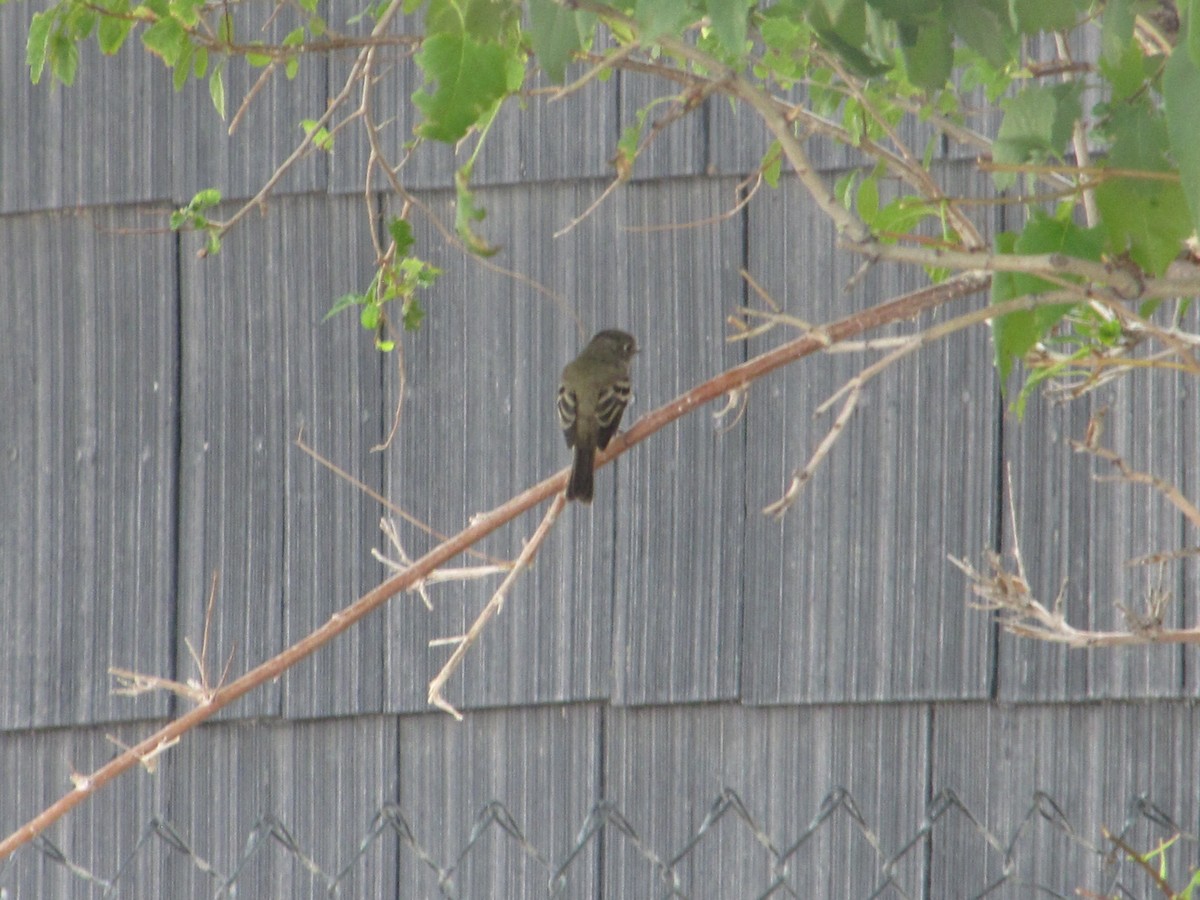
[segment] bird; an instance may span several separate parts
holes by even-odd
[[[605,449],[616,432],[631,395],[630,366],[638,349],[635,337],[621,330],[607,329],[596,334],[574,360],[564,368],[557,398],[557,411],[567,446],[574,449],[574,459],[566,490],[566,499],[590,504],[594,494],[594,460],[597,449]]]

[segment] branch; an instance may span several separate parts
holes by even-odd
[[[457,645],[451,656],[429,685],[428,702],[452,715],[455,719],[461,721],[464,716],[442,696],[442,689],[452,675],[456,671],[472,645],[476,642],[490,620],[500,612],[509,591],[522,571],[528,568],[541,545],[567,502],[565,493],[560,493],[555,499],[533,536],[526,544],[512,569],[464,636],[453,640]]]
[[[1065,276],[1078,276],[1091,284],[1108,284],[1124,299],[1149,296],[1150,285],[1161,283],[1161,278],[1147,284],[1125,268],[1073,257],[1060,253],[1024,255],[1003,254],[985,250],[960,250],[939,246],[918,246],[896,243],[888,244],[872,239],[855,243],[845,241],[842,246],[874,259],[882,259],[964,271],[1017,272],[1061,280]],[[1188,287],[1173,281],[1170,293],[1161,296],[1174,296],[1200,292],[1200,269]],[[1081,296],[1085,287],[1080,286]]]
[[[1086,453],[1112,464],[1119,474],[1119,480],[1152,487],[1186,517],[1193,527],[1200,528],[1200,510],[1173,484],[1154,474],[1133,469],[1124,458],[1111,449],[1098,446],[1098,434],[1095,439],[1090,439],[1084,441],[1072,440],[1069,445],[1077,452]],[[1099,430],[1089,425],[1089,433],[1094,434]],[[1100,476],[1095,476],[1097,480],[1102,480]]]
[[[426,553],[405,570],[387,578],[298,642],[212,693],[208,701],[182,715],[87,776],[82,776],[74,789],[0,841],[0,860],[10,855],[115,778],[153,756],[260,685],[273,680],[373,612],[398,593],[409,590],[437,569],[504,525],[566,487],[570,470],[566,467],[489,512],[473,517],[470,525]],[[690,390],[638,420],[627,433],[616,435],[606,450],[597,454],[596,467],[603,466],[670,424],[698,408],[829,345],[914,316],[987,287],[987,277],[969,273],[913,295],[906,295],[835,321],[732,368]]]
[[[933,326],[906,338],[899,338],[900,344],[884,356],[859,372],[818,407],[817,414],[825,412],[842,396],[848,394],[847,400],[809,460],[794,473],[783,495],[763,509],[763,513],[780,518],[795,502],[804,486],[810,481],[816,470],[828,455],[857,406],[863,389],[868,382],[896,363],[933,342],[970,327],[988,322],[1003,316],[1044,306],[1071,302],[1075,299],[1073,293],[1061,291],[1038,295],[1028,295],[977,309]],[[938,287],[933,286],[913,293],[920,294]]]
[[[216,233],[218,238],[223,236],[252,209],[262,204],[292,165],[305,155],[314,143],[314,137],[333,117],[338,108],[347,100],[365,69],[368,57],[376,49],[376,44],[372,41],[361,50],[346,80],[338,94],[328,101],[325,111],[317,120],[313,128],[307,129],[304,137],[289,156],[276,169],[252,199],[248,201],[227,220],[219,224]],[[392,19],[403,5],[403,0],[392,0],[382,12],[370,34],[371,39],[379,37],[387,28]],[[203,249],[201,255],[207,255]]]
[[[1169,628],[1162,626],[1171,594],[1159,588],[1152,590],[1146,600],[1144,612],[1137,612],[1121,604],[1115,604],[1129,625],[1127,631],[1104,631],[1076,628],[1066,621],[1064,610],[1065,581],[1050,609],[1031,593],[1017,534],[1017,516],[1010,472],[1008,479],[1008,493],[1012,527],[1012,544],[1011,557],[1016,571],[1009,571],[999,553],[987,552],[988,574],[981,573],[964,560],[949,556],[950,561],[965,574],[972,584],[972,592],[981,599],[969,604],[977,609],[997,612],[1000,626],[1011,634],[1079,648],[1138,646],[1149,644],[1200,644],[1200,625],[1189,628]],[[1094,453],[1102,458],[1119,457],[1097,447],[1106,410],[1102,410],[1089,423],[1085,442],[1071,442],[1077,451]],[[1133,478],[1128,480],[1153,484],[1165,493],[1162,480],[1144,476],[1149,482]]]

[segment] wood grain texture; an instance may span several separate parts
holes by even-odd
[[[324,56],[302,55],[295,79],[288,80],[281,65],[257,93],[231,136],[228,131],[232,118],[263,72],[238,60],[227,65],[223,71],[226,95],[226,118],[222,120],[213,105],[207,79],[189,81],[180,92],[173,94],[168,107],[170,191],[182,207],[200,190],[217,187],[227,201],[252,198],[305,137],[300,123],[306,119],[317,119],[327,110],[329,62]],[[233,7],[227,12],[233,17],[235,33],[279,44],[289,31],[307,22],[308,16],[295,9],[280,10],[268,28],[263,28],[267,13],[260,7]],[[328,181],[328,155],[316,149],[289,169],[272,192],[272,196],[325,189]],[[155,80],[166,80],[159,71]],[[164,161],[155,161],[161,169]]]
[[[168,788],[162,778],[143,775],[125,782],[121,790],[108,791],[76,810],[72,816],[43,836],[85,873],[75,874],[54,858],[54,848],[44,853],[28,846],[0,865],[0,891],[11,897],[88,898],[102,896],[106,882],[118,881],[129,896],[182,896],[165,887],[156,854],[140,852],[139,845],[154,812],[161,810]],[[4,773],[4,790],[0,792],[0,829],[7,832],[36,814],[71,789],[70,776],[97,768],[109,759],[114,751],[109,736],[132,744],[149,729],[144,721],[94,727],[0,731],[0,768]]]
[[[389,498],[444,534],[456,532],[468,519],[568,465],[570,458],[554,411],[559,373],[594,329],[624,324],[623,290],[617,278],[623,256],[604,240],[615,220],[617,207],[611,203],[560,240],[551,235],[592,203],[594,184],[482,190],[479,198],[489,210],[488,231],[507,242],[502,264],[544,286],[549,296],[528,283],[461,258],[422,227],[417,252],[429,251],[447,269],[425,303],[430,314],[420,334],[405,339],[408,378],[403,416],[394,446],[386,454]],[[611,665],[613,537],[612,470],[598,472],[600,498],[591,508],[574,505],[565,512],[532,566],[517,582],[506,605],[447,689],[450,702],[471,707],[608,697]],[[415,596],[400,597],[388,607],[390,708],[425,710],[427,685],[449,654],[448,648],[429,648],[429,640],[463,633],[501,581],[501,574],[482,580],[444,583],[429,588],[435,610],[428,614]],[[539,521],[531,516],[503,529],[478,549],[498,560],[513,560]],[[429,535],[398,521],[408,553],[414,557],[433,543]],[[466,555],[455,565],[479,565],[487,560]],[[445,195],[431,195],[430,204],[442,211]],[[395,397],[394,372],[389,372],[388,397]]]
[[[351,312],[326,324],[320,320],[338,295],[363,288],[370,277],[370,249],[357,199],[294,198],[278,204],[279,218],[246,223],[215,259],[186,262],[184,273],[181,601],[179,639],[200,640],[212,571],[220,576],[211,641],[218,668],[233,653],[235,674],[307,633],[378,580],[381,570],[368,556],[378,534],[378,505],[326,471],[292,444],[302,427],[309,444],[378,489],[381,465],[368,448],[382,436],[379,389],[383,362]],[[298,716],[380,708],[382,647],[379,632],[365,629],[303,665],[288,684],[287,709]],[[280,687],[272,686],[232,711],[233,715],[279,713]]]
[[[166,805],[174,828],[187,840],[191,853],[207,861],[225,880],[236,873],[237,896],[272,897],[320,896],[327,888],[323,880],[314,876],[269,831],[272,819],[283,825],[299,850],[327,874],[336,874],[353,859],[379,808],[391,797],[395,781],[397,727],[394,718],[368,716],[308,722],[269,723],[263,722],[223,723],[201,728],[168,757],[162,776]],[[388,835],[374,841],[344,879],[340,891],[344,896],[383,897],[393,890],[396,867],[396,843]],[[205,874],[190,856],[157,844],[153,849],[172,897],[213,897],[220,882]],[[250,846],[256,837],[262,845]]]
[[[632,704],[725,699],[737,696],[740,662],[745,513],[744,494],[746,432],[739,423],[726,432],[706,411],[690,416],[620,461],[615,503],[618,510],[614,632],[614,695],[618,702]],[[658,407],[690,387],[745,359],[743,347],[721,341],[722,319],[742,301],[744,286],[737,272],[743,260],[743,230],[741,216],[691,228],[688,224],[718,217],[736,203],[734,180],[668,183],[632,186],[623,197],[623,223],[633,230],[628,239],[625,290],[630,326],[642,349],[635,361],[635,402],[626,415]]]
[[[601,178],[616,175],[610,163],[619,137],[617,78],[606,83],[596,83],[553,103],[545,93],[506,100],[484,140],[484,147],[471,174],[471,185],[480,186]],[[459,148],[432,141],[422,141],[407,160],[404,144],[414,139],[421,115],[408,98],[425,83],[423,73],[411,58],[398,53],[380,55],[377,70],[386,74],[372,93],[374,116],[381,147],[393,166],[404,164],[396,176],[409,191],[453,188],[455,171],[468,162],[479,138],[471,134]],[[360,194],[366,181],[366,166],[370,150],[369,137],[357,121],[338,135],[336,152],[329,158],[331,192]],[[330,82],[339,90],[354,63],[351,57],[336,57],[330,63]],[[524,86],[526,91],[544,91],[554,86],[539,75]],[[376,170],[371,187],[391,192],[390,183]],[[584,67],[578,64],[567,67],[567,81],[582,76]]]
[[[9,626],[0,631],[0,723],[6,727],[86,723],[165,712],[165,697],[134,701],[110,695],[110,665],[169,677],[173,670],[171,631],[174,619],[175,481],[177,434],[175,268],[173,241],[165,235],[120,236],[115,230],[137,226],[160,210],[131,210],[76,215],[38,214],[0,219],[0,254],[7,262],[0,277],[0,290],[6,298],[0,390],[5,397],[3,466],[0,470],[0,544],[5,550],[0,585]]]
[[[399,801],[413,827],[415,839],[447,867],[457,859],[451,890],[459,897],[498,896],[513,898],[546,897],[553,872],[575,847],[577,833],[602,789],[599,764],[601,711],[597,706],[573,705],[569,707],[478,712],[460,724],[443,715],[404,717],[400,726]],[[601,889],[598,870],[599,843],[592,841],[570,865],[560,895],[569,898],[594,898]],[[438,896],[438,876],[411,852],[401,852],[397,881],[410,896]],[[504,806],[493,810],[499,819],[488,818],[486,806],[494,800]],[[500,824],[510,820],[518,831],[505,831]],[[477,844],[467,847],[478,828]]]
[[[1020,885],[1041,885],[1071,896],[1078,891],[1112,892],[1101,876],[1118,873],[1133,896],[1151,896],[1155,889],[1132,864],[1101,868],[1085,843],[1111,850],[1101,835],[1101,827],[1120,834],[1128,821],[1127,841],[1144,851],[1171,837],[1171,827],[1153,828],[1138,812],[1134,803],[1140,795],[1167,813],[1186,830],[1197,814],[1195,793],[1178,787],[1194,780],[1200,762],[1195,755],[1196,711],[1190,704],[1160,702],[1075,705],[986,706],[978,704],[940,705],[933,720],[933,792],[952,788],[985,828],[1011,848],[1012,883],[998,896],[1029,896]],[[947,813],[948,827],[935,843],[930,875],[935,897],[963,897],[958,885],[975,886],[975,894],[1004,875],[1005,854],[988,844],[975,827],[956,812]],[[1052,802],[1041,802],[1043,813],[1026,818],[1037,801],[1036,792],[1043,792]],[[1078,839],[1071,839],[1063,825],[1072,829]]]
[[[999,407],[986,332],[976,329],[925,349],[866,387],[860,404],[834,449],[781,524],[763,517],[759,510],[782,494],[790,478],[808,459],[831,426],[833,413],[815,418],[812,411],[878,354],[839,354],[813,358],[751,390],[745,427],[752,438],[748,465],[743,697],[754,703],[815,702],[932,697],[987,697],[992,667],[989,617],[966,608],[965,579],[949,565],[946,554],[974,556],[993,542]],[[844,314],[849,309],[920,287],[922,279],[911,272],[877,266],[847,295],[843,287],[861,261],[836,252],[832,238],[800,194],[790,187],[764,197],[750,210],[750,270],[788,313],[817,324]],[[942,313],[948,316],[979,304],[977,297]]]
[[[835,786],[847,789],[869,829],[885,838],[884,855],[900,850],[889,838],[907,831],[924,806],[926,709],[916,705],[886,705],[763,710],[734,705],[683,706],[611,710],[607,715],[605,763],[608,795],[659,859],[670,860],[682,852],[725,787],[736,790],[750,817],[751,823],[730,812],[714,825],[674,868],[681,893],[693,898],[765,895],[779,871],[754,829],[760,827],[779,855],[792,851],[786,861],[787,881],[798,896],[866,897],[883,883],[882,862],[844,807],[833,814],[833,821],[800,846],[795,846]],[[673,881],[663,877],[633,842],[610,832],[604,862],[605,885],[614,897],[662,896]],[[892,876],[909,896],[919,895],[923,862],[917,854],[903,857]]]
[[[1149,486],[1095,481],[1117,473],[1110,464],[1073,452],[1068,442],[1084,438],[1089,416],[1105,406],[1109,407],[1101,443],[1124,457],[1133,469],[1152,473],[1177,486],[1185,482],[1187,389],[1165,373],[1142,371],[1101,389],[1088,398],[1064,407],[1036,397],[1024,422],[1006,422],[1005,445],[1015,484],[1017,533],[1034,594],[1049,606],[1061,589],[1068,621],[1076,627],[1102,630],[1123,629],[1128,626],[1116,603],[1141,612],[1151,591],[1162,586],[1177,598],[1168,609],[1171,623],[1181,628],[1188,605],[1178,603],[1181,567],[1176,563],[1166,567],[1126,565],[1131,558],[1179,549],[1187,543],[1182,516]],[[1095,651],[1071,649],[1001,635],[1000,696],[1016,700],[1178,696],[1183,689],[1186,648],[1170,645]],[[1012,527],[1005,525],[1004,546],[1012,547]]]
[[[0,9],[0,107],[5,110],[5,126],[0,132],[0,213],[114,204],[161,202],[171,196],[171,132],[163,125],[162,113],[171,103],[171,86],[160,61],[137,47],[115,58],[103,57],[91,39],[79,47],[79,77],[71,88],[53,85],[48,66],[39,85],[32,85],[25,52],[31,11],[27,6],[5,4]]]
[[[678,118],[679,109],[674,101],[667,103],[653,103],[663,96],[673,96],[663,91],[663,82],[638,72],[623,72],[621,76],[619,99],[620,126],[622,130],[637,126],[639,113],[645,116],[641,140],[644,145],[634,162],[632,177],[637,180],[665,177],[696,175],[706,172],[710,163],[708,138],[710,117],[715,103],[724,101],[710,99]]]

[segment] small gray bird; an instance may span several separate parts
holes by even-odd
[[[630,365],[637,348],[634,336],[619,330],[604,330],[595,335],[578,356],[564,368],[558,394],[557,409],[567,446],[574,449],[574,461],[566,492],[567,499],[590,503],[594,494],[593,474],[596,449],[605,449],[617,430],[631,394]]]

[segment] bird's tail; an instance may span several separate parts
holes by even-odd
[[[578,445],[575,449],[574,460],[567,488],[566,496],[568,500],[576,499],[583,503],[589,503],[593,500],[594,488],[594,480],[593,475],[595,456],[595,446]]]

